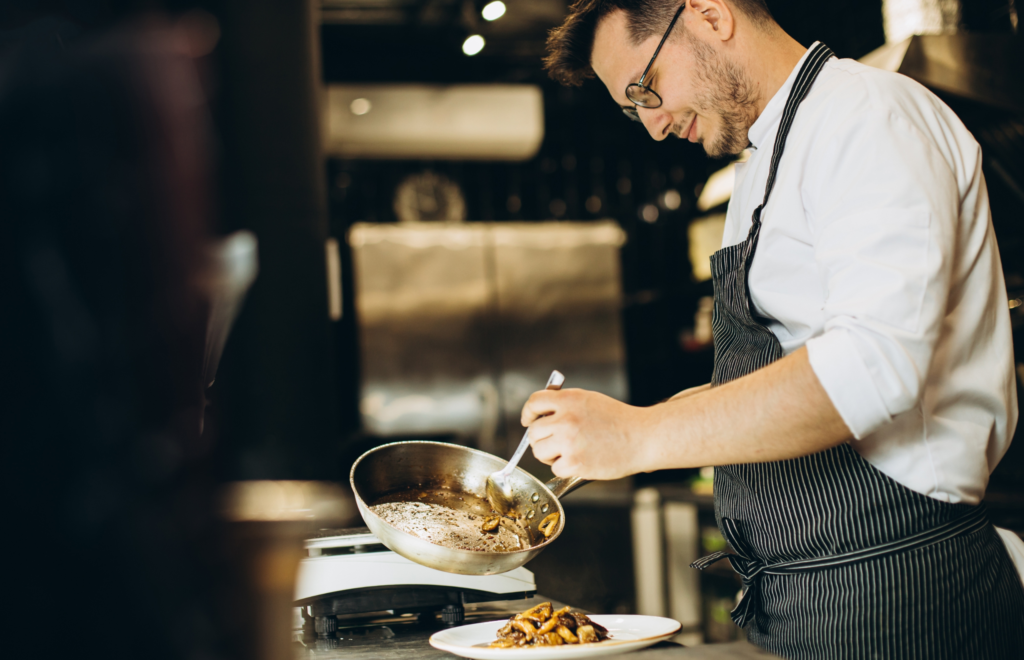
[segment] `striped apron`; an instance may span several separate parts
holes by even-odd
[[[731,616],[752,642],[773,653],[791,659],[860,658],[978,658],[1024,658],[1024,587],[982,506],[942,502],[909,489],[881,473],[846,443],[813,455],[785,461],[716,467],[714,485],[717,523],[733,551],[715,553],[692,564],[701,570],[726,557],[743,579],[743,596]],[[761,214],[774,185],[778,167],[796,112],[825,62],[834,55],[819,43],[806,59],[789,95],[776,140],[764,200],[755,211],[747,240],[717,252],[712,258],[715,307],[713,318],[715,357],[712,387],[742,377],[784,356],[778,338],[752,314],[747,281],[761,226]]]

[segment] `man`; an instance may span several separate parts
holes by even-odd
[[[1009,446],[1017,416],[1010,327],[1001,267],[991,223],[978,145],[952,112],[935,96],[907,78],[836,58],[821,43],[804,49],[775,23],[762,0],[576,0],[562,26],[551,33],[547,66],[553,77],[571,85],[596,75],[628,117],[640,121],[656,141],[672,135],[700,143],[711,157],[752,151],[738,171],[721,250],[713,257],[716,355],[712,384],[680,393],[664,404],[640,409],[582,389],[534,393],[522,411],[536,456],[561,476],[609,479],[657,469],[715,465],[716,514],[746,588],[733,617],[755,644],[789,658],[1010,658],[1024,649],[1024,589],[1003,543],[980,506],[989,474]],[[694,564],[701,569],[727,555],[717,553]]]

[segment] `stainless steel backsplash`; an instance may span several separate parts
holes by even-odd
[[[623,401],[628,398],[620,309],[622,298],[619,253],[626,236],[614,221],[595,222],[354,224],[347,239],[352,247],[362,369],[360,402],[364,430],[383,437],[451,433],[490,453],[505,455],[522,434],[518,415],[531,392],[541,389],[551,370],[557,368],[567,375],[567,386],[593,389]]]

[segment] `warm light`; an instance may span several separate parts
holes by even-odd
[[[484,48],[485,42],[484,38],[479,35],[472,35],[464,41],[462,48],[466,55],[472,56],[480,52]]]
[[[666,210],[673,211],[679,209],[682,201],[680,193],[674,189],[669,189],[662,194],[662,204]]]
[[[506,11],[505,3],[497,0],[486,5],[482,10],[482,16],[485,20],[490,21],[496,20],[504,15]]]
[[[350,109],[353,114],[359,116],[367,114],[372,108],[371,102],[365,98],[357,98],[351,102]]]
[[[554,217],[561,218],[565,213],[567,209],[567,205],[566,202],[560,199],[553,199],[549,205],[549,210]]]
[[[648,223],[652,223],[656,222],[659,216],[658,208],[652,204],[648,204],[641,207],[640,215],[643,220]]]

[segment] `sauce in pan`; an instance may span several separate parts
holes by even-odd
[[[460,507],[456,508],[439,502],[456,495],[448,491],[444,493],[425,492],[423,496],[411,501],[405,498],[411,497],[407,493],[401,499],[394,496],[384,498],[368,508],[391,526],[435,544],[455,549],[485,552],[512,552],[529,549],[530,545],[528,532],[514,518],[502,517],[498,526],[493,532],[485,532],[482,528],[483,520],[493,513],[487,505],[472,501],[478,499],[464,495],[457,496]]]

